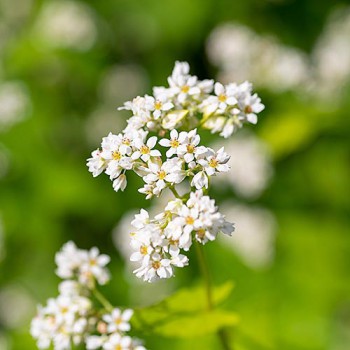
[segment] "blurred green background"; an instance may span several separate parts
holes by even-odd
[[[133,176],[125,193],[115,193],[106,175],[93,180],[84,163],[92,150],[98,147],[102,136],[122,130],[130,114],[115,109],[134,96],[150,93],[153,85],[165,85],[175,60],[186,60],[199,78],[218,78],[225,81],[250,79],[266,105],[257,126],[248,126],[223,143],[232,151],[232,172],[224,181],[217,179],[212,194],[236,225],[236,237],[206,245],[206,250],[215,283],[233,279],[236,285],[227,307],[239,313],[241,320],[234,334],[235,349],[350,350],[350,193],[349,189],[350,161],[350,11],[346,1],[328,0],[184,0],[170,1],[142,0],[66,1],[0,0],[0,350],[36,349],[35,343],[29,335],[29,323],[34,314],[36,305],[57,294],[58,279],[54,274],[54,254],[67,240],[74,240],[81,249],[96,246],[112,257],[111,269],[114,279],[104,290],[116,306],[143,305],[160,299],[183,285],[191,285],[199,276],[195,256],[191,256],[191,267],[178,271],[175,279],[147,286],[136,281],[125,261],[125,233],[129,219],[122,216],[151,205],[136,191],[142,182]],[[213,338],[177,340],[142,335],[149,349],[195,349],[218,348]]]

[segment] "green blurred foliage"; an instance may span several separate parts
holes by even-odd
[[[27,87],[31,111],[25,119],[0,135],[0,142],[9,155],[9,168],[6,175],[0,179],[0,216],[4,229],[3,256],[0,251],[0,308],[2,292],[11,286],[21,289],[29,300],[29,308],[20,321],[8,322],[8,309],[0,309],[0,348],[15,350],[37,348],[29,333],[29,320],[35,313],[34,305],[56,295],[58,279],[54,274],[54,254],[66,240],[74,240],[81,249],[96,246],[112,257],[111,269],[114,279],[103,291],[117,305],[143,304],[137,296],[143,285],[137,283],[124,268],[125,263],[113,244],[111,231],[127,211],[150,206],[137,191],[139,179],[131,178],[125,193],[115,193],[107,176],[93,179],[86,169],[85,160],[99,144],[102,135],[122,129],[128,114],[115,111],[124,102],[116,97],[113,102],[105,98],[101,82],[113,66],[133,65],[138,67],[144,76],[143,83],[135,87],[139,94],[150,93],[152,86],[165,84],[175,60],[188,60],[193,72],[201,78],[214,77],[216,69],[208,63],[205,53],[205,41],[212,29],[222,22],[233,21],[248,25],[258,33],[273,34],[282,42],[310,52],[331,10],[347,2],[332,0],[247,0],[243,1],[213,0],[144,1],[124,0],[85,1],[86,8],[96,24],[96,40],[88,50],[61,46],[42,39],[43,28],[38,28],[38,17],[49,1],[19,0],[0,0],[0,83],[13,80],[23,82]],[[239,315],[240,321],[231,339],[236,349],[345,350],[350,348],[350,214],[349,178],[350,172],[349,88],[344,97],[334,108],[325,110],[317,102],[286,93],[259,92],[266,106],[258,125],[252,128],[271,148],[275,173],[270,185],[261,197],[249,202],[269,208],[277,218],[278,228],[275,259],[270,267],[260,270],[249,269],[228,247],[214,243],[205,246],[215,284],[235,280],[235,288],[225,304],[226,308]],[[215,336],[202,336],[191,339],[175,339],[145,334],[147,349],[218,349],[219,345]],[[200,279],[195,257],[191,255],[191,267],[177,273],[176,279],[158,285],[169,294],[184,285],[191,286]],[[91,116],[99,106],[116,117],[99,127]],[[235,193],[217,193],[217,201],[236,198]],[[215,326],[215,318],[211,316],[201,320],[206,326]],[[200,327],[201,319],[194,319],[190,326],[184,320],[183,327]],[[119,88],[128,99],[129,83],[124,81],[126,87]],[[231,315],[227,324],[232,325]]]

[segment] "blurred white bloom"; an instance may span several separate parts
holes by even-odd
[[[35,309],[35,303],[25,289],[17,285],[13,284],[11,285],[3,286],[0,292],[0,323],[9,328],[17,328],[27,324],[31,317]]]
[[[102,318],[107,324],[107,331],[111,333],[119,331],[125,332],[129,331],[131,327],[129,322],[133,314],[133,310],[129,309],[127,309],[123,311],[117,308],[116,308],[110,313],[112,314],[107,314],[102,317]]]
[[[297,49],[285,46],[277,42],[274,38],[266,36],[259,36],[247,27],[233,23],[228,23],[218,26],[211,34],[207,43],[207,53],[209,58],[213,64],[219,67],[219,78],[225,83],[235,80],[239,82],[246,80],[252,81],[259,86],[268,88],[277,91],[281,91],[298,88],[309,79],[309,63],[306,55]]]
[[[97,37],[97,30],[93,13],[91,8],[87,5],[83,3],[75,1],[64,0],[56,1],[58,0],[45,3],[38,17],[36,28],[37,34],[49,45],[56,47],[60,47],[74,49],[84,51],[90,49],[95,42]]]
[[[225,214],[228,220],[233,219],[236,221],[236,227],[235,234],[231,237],[227,237],[223,235],[220,238],[220,242],[224,245],[233,249],[243,262],[252,268],[256,269],[263,268],[270,266],[274,259],[275,253],[276,220],[271,212],[265,208],[251,207],[241,204],[234,204],[227,202],[222,205],[222,210]]]
[[[350,6],[334,11],[329,18],[324,30],[316,44],[312,54],[312,58],[314,63],[315,77],[316,80],[313,89],[314,93],[319,94],[321,98],[326,98],[327,102],[341,95],[344,84],[350,81],[350,43],[349,39],[350,35]]]
[[[92,276],[102,285],[110,278],[105,266],[110,260],[109,256],[100,253],[96,246],[88,251],[78,249],[73,242],[68,242],[56,255],[56,262],[58,266],[57,273],[63,278],[71,278],[59,284],[59,295],[55,298],[50,298],[45,306],[38,306],[36,317],[31,321],[31,335],[35,338],[40,349],[46,349],[52,345],[55,350],[69,350],[85,343],[87,349],[105,349],[114,344],[113,350],[125,345],[127,350],[144,349],[138,340],[124,335],[131,327],[129,322],[133,314],[133,310],[129,309],[124,310],[113,308],[97,289]],[[8,302],[7,308],[19,309],[21,304],[17,302],[16,307]],[[2,310],[1,300],[2,295],[0,292],[0,310]],[[14,311],[9,309],[9,314],[13,315]],[[96,302],[101,303],[100,307],[96,306]],[[117,339],[121,340],[118,344]]]
[[[125,101],[129,100],[135,96],[139,95],[148,88],[148,79],[146,71],[140,65],[130,64],[123,65],[114,65],[108,68],[103,74],[98,87],[99,96],[102,101],[110,106],[114,106],[119,105]]]
[[[0,132],[5,131],[13,125],[21,121],[29,114],[30,106],[30,100],[25,86],[20,82],[6,82],[1,84],[0,85]]]
[[[233,139],[228,140],[224,145],[227,152],[232,155],[228,163],[231,168],[230,173],[222,174],[213,185],[221,186],[225,183],[230,184],[238,195],[247,198],[257,198],[267,186],[273,173],[273,169],[269,152],[266,144],[262,141],[252,134],[242,134]],[[222,141],[219,145],[223,145]]]
[[[60,277],[66,279],[78,278],[79,282],[92,288],[95,280],[100,284],[106,284],[109,280],[109,272],[105,266],[110,260],[109,256],[99,253],[99,250],[95,247],[89,251],[78,249],[73,242],[70,241],[63,246],[61,250],[56,255],[55,259],[57,266],[56,274]]]

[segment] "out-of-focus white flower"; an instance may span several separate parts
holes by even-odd
[[[350,44],[349,40],[350,32],[350,7],[335,10],[330,16],[323,32],[319,38],[312,53],[312,57],[314,64],[315,83],[312,88],[314,93],[323,99],[326,98],[328,103],[336,98],[342,96],[342,89],[346,83],[350,81]]]
[[[91,8],[85,4],[80,2],[67,0],[62,0],[58,1],[53,1],[45,3],[39,15],[36,26],[36,32],[49,46],[60,47],[84,51],[90,49],[96,41],[97,35],[97,31],[94,15]]]
[[[234,204],[227,202],[222,205],[222,209],[229,221],[234,218],[236,222],[236,229],[235,233],[232,237],[228,237],[221,236],[219,241],[224,245],[233,249],[243,262],[252,268],[257,269],[264,268],[270,266],[274,259],[275,251],[276,221],[273,214],[268,209],[257,207],[251,207],[241,204]]]
[[[299,50],[282,45],[274,38],[267,36],[259,36],[250,29],[242,25],[234,23],[227,23],[221,25],[214,29],[209,38],[207,44],[207,53],[209,58],[213,64],[219,67],[219,79],[226,83],[234,80],[241,82],[247,79],[262,87],[266,87],[275,91],[281,91],[298,88],[309,80],[310,76],[310,71],[309,62],[307,56]]]
[[[238,195],[247,198],[257,198],[267,186],[273,173],[270,154],[266,144],[255,136],[251,134],[242,134],[233,139],[228,140],[224,145],[228,153],[232,155],[228,163],[231,169],[230,173],[222,174],[213,185],[222,186],[224,182],[230,184]]]
[[[89,251],[81,250],[77,248],[73,242],[67,242],[56,255],[55,259],[57,266],[56,274],[60,277],[66,279],[70,279],[77,277],[80,283],[89,286],[93,286],[95,280],[100,284],[106,284],[109,280],[109,273],[106,267],[110,259],[107,255],[103,254],[100,255],[98,248],[93,248]]]
[[[109,277],[105,266],[110,260],[108,255],[100,254],[98,248],[93,248],[89,251],[78,249],[73,242],[68,242],[56,256],[59,274],[64,278],[71,278],[60,283],[58,297],[48,299],[47,304],[38,308],[36,317],[31,321],[31,335],[35,338],[40,349],[46,349],[52,345],[55,350],[70,350],[74,346],[85,344],[87,349],[107,349],[111,346],[125,346],[126,350],[144,349],[140,344],[139,340],[129,337],[123,334],[131,329],[129,322],[133,314],[133,310],[129,309],[124,310],[113,308],[97,289],[91,278],[93,276],[100,284],[104,284]],[[9,303],[8,307],[16,309],[19,305],[14,306]],[[96,302],[101,303],[102,307],[98,308]],[[2,296],[0,293],[0,307]],[[13,315],[13,309],[9,314]]]
[[[23,83],[19,82],[7,82],[0,84],[0,132],[6,131],[8,129],[13,125],[21,121],[29,114],[30,108],[30,100],[28,96],[27,90]]]
[[[111,333],[119,331],[125,332],[129,331],[131,327],[129,322],[133,314],[133,310],[129,309],[127,309],[123,311],[117,308],[110,313],[105,315],[101,318],[107,323],[107,331]]]
[[[3,286],[0,292],[0,320],[3,325],[7,328],[16,328],[27,324],[31,317],[35,309],[35,304],[31,297],[26,291],[26,290],[15,284],[10,284],[12,285]]]

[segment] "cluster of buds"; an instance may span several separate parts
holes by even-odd
[[[256,124],[257,114],[264,108],[257,94],[252,94],[252,87],[250,83],[222,85],[211,80],[200,81],[196,76],[189,75],[189,64],[184,62],[176,62],[172,75],[168,79],[169,87],[154,87],[152,96],[137,97],[132,101],[126,102],[121,109],[130,110],[133,114],[127,121],[127,125],[121,134],[110,134],[103,138],[100,149],[95,150],[87,161],[87,166],[94,177],[104,172],[110,177],[115,191],[124,190],[127,185],[126,171],[132,170],[143,179],[143,185],[138,192],[145,194],[147,199],[160,196],[165,189],[172,191],[176,198],[168,203],[164,211],[151,220],[147,212],[143,209],[133,222],[135,232],[131,232],[131,245],[134,251],[130,260],[139,262],[140,266],[134,272],[138,277],[150,282],[160,278],[168,278],[173,276],[173,267],[183,267],[188,265],[188,258],[179,252],[188,250],[192,244],[193,238],[201,244],[214,240],[219,232],[231,235],[234,230],[233,224],[228,223],[223,215],[219,213],[214,201],[207,194],[211,177],[229,171],[228,163],[230,156],[221,148],[217,151],[200,143],[199,128],[209,129],[214,133],[219,132],[221,136],[228,137],[246,122]],[[189,188],[189,192],[180,197],[176,186],[185,182]]]
[[[57,275],[65,280],[59,284],[59,295],[55,298],[50,298],[45,306],[39,306],[37,314],[31,324],[31,334],[37,340],[37,344],[40,349],[48,349],[52,343],[55,350],[69,350],[74,345],[85,344],[87,349],[104,349],[145,350],[137,340],[124,334],[131,329],[129,321],[134,311],[128,309],[123,311],[108,304],[101,307],[96,306],[96,301],[101,300],[101,295],[97,294],[96,284],[103,285],[109,281],[109,273],[106,267],[110,259],[108,255],[100,254],[97,248],[93,248],[89,251],[78,249],[73,242],[68,242],[63,247],[61,251],[56,254]]]

